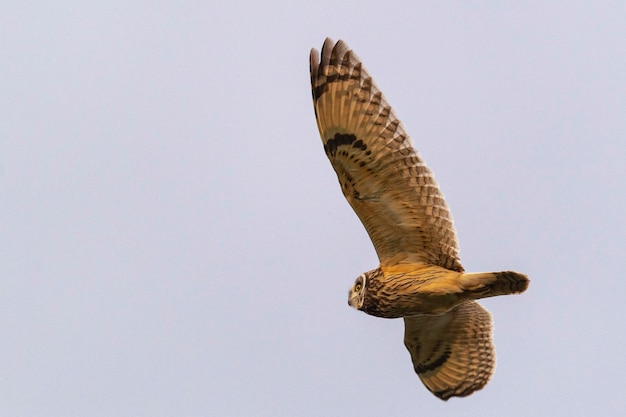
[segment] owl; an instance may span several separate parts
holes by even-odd
[[[493,373],[495,360],[490,313],[478,303],[476,299],[525,292],[529,283],[527,276],[513,271],[466,273],[460,261],[456,233],[448,206],[431,172],[415,149],[402,124],[354,52],[341,40],[336,43],[327,38],[320,53],[312,48],[310,55],[310,70],[313,101],[317,123],[324,150],[337,175],[341,191],[363,224],[374,246],[380,262],[378,267],[357,277],[349,293],[349,305],[368,314],[383,318],[403,318],[405,326],[404,343],[410,354],[414,369],[425,386],[438,398],[446,400],[454,396],[464,397],[485,386]]]

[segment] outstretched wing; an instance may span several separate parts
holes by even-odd
[[[438,265],[452,270],[463,271],[458,254],[456,234],[448,207],[431,172],[418,155],[402,125],[356,55],[341,40],[333,45],[332,39],[326,39],[321,52],[321,62],[315,49],[311,50],[310,65],[313,98],[318,127],[326,153],[338,177],[342,192],[364,225],[374,245],[382,266],[408,262]]]
[[[484,387],[493,373],[495,362],[495,355],[492,337],[491,314],[475,301],[469,301],[459,305],[447,313],[439,316],[416,316],[404,318],[405,324],[405,332],[404,343],[410,353],[414,368],[420,379],[433,394],[445,401],[453,396],[466,396]]]

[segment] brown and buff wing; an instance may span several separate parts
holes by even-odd
[[[315,48],[311,51],[310,60],[311,81],[315,113],[325,152],[337,174],[342,192],[364,225],[374,245],[382,266],[388,266],[406,262],[438,265],[452,270],[463,271],[459,258],[456,234],[448,207],[432,174],[413,147],[411,140],[384,97],[355,54],[340,40],[335,44],[327,38],[321,52],[321,61]]]
[[[439,316],[423,316],[405,317],[405,334],[404,343],[410,353],[414,368],[420,379],[433,394],[445,401],[453,396],[466,396],[484,387],[492,375],[495,364],[495,355],[492,340],[491,314],[475,301],[469,301],[459,305],[447,313]]]

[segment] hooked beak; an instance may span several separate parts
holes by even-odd
[[[359,309],[358,305],[359,303],[358,294],[353,294],[351,291],[349,294],[348,305],[358,310]]]

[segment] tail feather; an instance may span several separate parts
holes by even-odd
[[[475,299],[504,295],[520,293],[524,292],[527,288],[529,284],[529,280],[527,276],[513,271],[502,271],[498,272],[476,273],[466,273],[461,276],[461,284],[464,290],[470,292]]]

